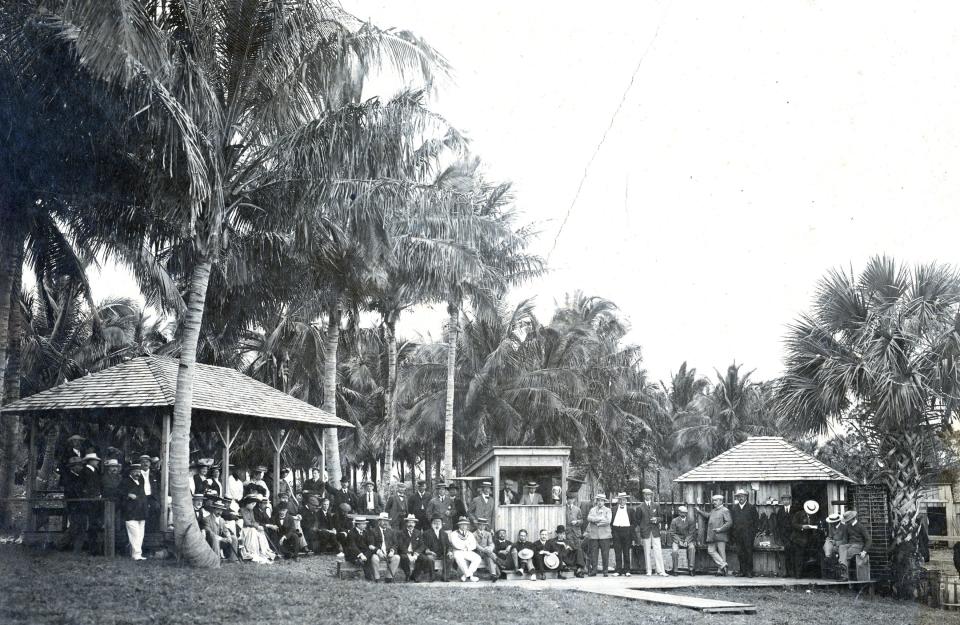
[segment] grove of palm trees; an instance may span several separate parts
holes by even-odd
[[[352,430],[323,430],[323,472],[332,485],[345,476],[375,479],[384,497],[424,479],[431,487],[449,480],[492,446],[569,446],[575,474],[595,476],[611,494],[653,488],[658,498],[673,501],[672,479],[753,436],[779,436],[861,483],[882,484],[889,494],[894,556],[903,579],[917,570],[925,488],[956,479],[960,382],[960,272],[951,264],[886,254],[884,246],[852,264],[845,255],[803,288],[807,304],[779,320],[782,372],[759,374],[748,345],[713,363],[678,349],[654,372],[646,360],[645,340],[677,329],[645,326],[631,307],[590,283],[568,284],[550,300],[538,290],[556,270],[547,251],[555,228],[532,216],[525,188],[497,175],[505,168],[475,148],[470,128],[456,126],[437,104],[456,87],[457,67],[409,24],[381,24],[354,15],[335,0],[25,0],[0,4],[0,296],[0,404],[6,404],[136,357],[153,354],[179,359],[170,444],[170,493],[178,556],[191,567],[218,568],[221,560],[207,545],[191,501],[189,466],[198,454],[211,454],[217,442],[190,434],[196,363],[230,367],[351,423]],[[16,530],[27,465],[25,421],[0,417],[0,525]],[[709,306],[693,293],[667,294],[644,291],[645,268],[606,265],[597,272],[621,274],[654,306],[703,307],[703,326],[682,331],[722,334],[711,327]],[[37,479],[41,489],[57,487],[57,451],[80,424],[41,421]],[[133,449],[157,433],[130,428],[83,430],[106,445]],[[312,442],[296,435],[285,450],[284,464],[303,471],[322,462]],[[251,434],[238,443],[237,457],[250,466],[267,462],[263,435]],[[95,281],[103,267],[117,267],[137,285],[133,293]],[[681,232],[651,232],[648,236],[687,245]],[[422,319],[434,319],[427,333],[407,330]]]

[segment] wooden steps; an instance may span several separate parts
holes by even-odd
[[[649,603],[687,608],[697,610],[704,613],[738,613],[751,614],[756,613],[756,606],[752,604],[741,603],[657,592],[628,588],[615,589],[611,588],[582,588],[578,591],[643,601]]]

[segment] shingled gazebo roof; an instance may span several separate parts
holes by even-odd
[[[48,415],[52,413],[69,413],[75,416],[93,416],[133,414],[151,414],[173,408],[179,360],[157,356],[145,356],[133,359],[57,386],[3,406],[0,411],[5,414]],[[354,427],[347,422],[325,411],[245,375],[234,369],[201,364],[196,364],[193,389],[193,414],[221,414],[290,421],[330,427]]]
[[[690,483],[729,482],[790,482],[813,481],[841,481],[855,483],[853,480],[785,441],[782,437],[749,437],[746,441],[734,447],[680,476],[673,481]]]

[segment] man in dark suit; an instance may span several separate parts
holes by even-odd
[[[652,489],[644,488],[642,492],[643,500],[636,509],[635,518],[637,530],[643,550],[646,572],[648,576],[652,575],[654,564],[656,574],[660,576],[666,576],[662,553],[661,530],[662,517],[659,503],[654,501]]]
[[[338,550],[337,531],[337,521],[336,516],[330,508],[330,500],[325,498],[317,505],[317,495],[309,495],[304,513],[303,526],[311,549],[316,553],[324,553]]]
[[[585,557],[582,550],[574,546],[568,541],[567,532],[565,526],[561,525],[556,528],[555,537],[549,540],[546,546],[546,550],[557,554],[562,563],[560,571],[558,573],[558,578],[563,578],[562,571],[573,571],[576,577],[580,578],[584,577],[584,571],[586,567]]]
[[[627,507],[627,499],[628,495],[624,492],[620,492],[613,502],[611,526],[615,559],[615,576],[619,575],[630,576],[630,548],[632,540],[633,527],[638,525],[637,515],[634,510]]]
[[[428,506],[432,497],[426,490],[426,480],[417,480],[417,488],[409,498],[408,505],[408,511],[416,516],[418,520],[418,529],[424,531],[428,529],[430,525],[430,520],[427,513]]]
[[[406,494],[406,490],[404,484],[398,484],[395,493],[388,498],[384,509],[390,516],[392,526],[399,531],[405,527],[405,519],[409,511],[409,500]]]
[[[400,568],[405,574],[407,581],[417,582],[419,573],[425,573],[421,557],[425,548],[421,531],[416,528],[418,521],[417,517],[411,513],[404,518],[405,527],[397,532],[397,552],[400,557]]]
[[[385,579],[385,583],[392,583],[400,564],[400,557],[397,551],[397,542],[393,530],[390,526],[390,517],[385,511],[378,515],[377,525],[368,528],[364,535],[367,543],[369,563],[373,570],[374,581],[379,581],[379,565],[381,561],[387,564],[387,572]]]
[[[739,564],[738,576],[745,577],[753,577],[753,547],[759,521],[759,517],[756,507],[748,501],[748,496],[746,490],[740,489],[735,492],[735,503],[729,508],[733,524],[731,534],[732,541],[736,548]]]
[[[120,482],[117,489],[120,512],[123,519],[127,538],[131,548],[131,556],[133,560],[143,560],[147,559],[142,555],[142,546],[145,530],[145,523],[149,509],[149,502],[145,491],[141,465],[133,464],[127,468],[128,476]]]
[[[345,476],[340,481],[341,488],[337,489],[328,483],[324,483],[324,488],[328,495],[331,502],[331,508],[336,519],[336,528],[338,531],[338,539],[343,540],[348,532],[354,525],[351,514],[359,514],[356,497],[354,493],[350,490],[350,479]]]
[[[430,500],[426,512],[428,516],[431,520],[436,517],[440,517],[443,521],[443,528],[450,531],[453,527],[454,513],[455,507],[454,500],[450,498],[445,484],[438,484],[436,488],[437,490],[437,496]]]
[[[459,497],[459,492],[460,488],[458,484],[454,483],[449,485],[448,490],[448,495],[451,501],[452,507],[451,521],[467,516],[466,505],[462,498]],[[451,530],[456,529],[456,527],[452,524]]]
[[[367,480],[362,483],[363,491],[357,498],[358,513],[369,515],[378,515],[384,510],[381,495],[374,490],[374,482]]]
[[[431,518],[431,528],[422,533],[424,569],[429,569],[430,581],[434,581],[435,562],[440,560],[442,568],[442,581],[447,582],[447,555],[449,551],[449,540],[446,531],[443,527],[444,523],[444,516],[437,515]]]
[[[365,577],[368,581],[373,581],[373,571],[370,566],[368,545],[366,540],[367,518],[362,515],[350,515],[350,518],[354,525],[345,533],[342,543],[345,556],[347,560],[363,568]]]
[[[771,515],[775,538],[784,549],[784,557],[785,571],[788,576],[794,575],[797,568],[796,560],[795,533],[793,529],[793,518],[799,508],[792,505],[792,497],[788,494],[781,494],[778,500],[779,504]]]

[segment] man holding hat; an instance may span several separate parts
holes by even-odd
[[[499,573],[493,533],[488,528],[488,519],[481,516],[476,518],[474,522],[477,528],[474,534],[477,546],[477,552],[485,564],[490,574],[490,581],[494,583],[499,579]]]
[[[807,500],[791,519],[789,544],[784,548],[793,550],[792,558],[784,558],[793,565],[792,569],[788,568],[786,573],[799,579],[803,576],[805,564],[813,546],[818,543],[820,524],[817,515],[819,511],[819,503],[813,500]],[[820,550],[816,549],[819,556]]]
[[[427,511],[432,496],[426,491],[426,481],[422,479],[416,481],[416,489],[409,499],[408,507],[408,511],[413,513],[418,518],[418,529],[425,531],[429,528],[430,520]]]
[[[454,518],[455,507],[454,500],[449,496],[446,484],[438,483],[436,487],[436,495],[429,503],[426,510],[427,516],[433,519],[439,516],[443,521],[443,529],[448,530],[452,530],[452,522]]]
[[[630,577],[630,550],[632,539],[632,526],[639,525],[634,511],[627,507],[627,500],[628,496],[626,492],[620,492],[612,501],[613,505],[611,523],[612,540],[615,558],[615,569],[614,576],[622,575]]]
[[[403,520],[405,527],[397,532],[397,552],[400,558],[399,568],[404,572],[407,581],[417,582],[419,573],[423,572],[423,566],[419,561],[425,548],[423,543],[422,532],[416,528],[418,520],[414,514],[408,514]]]
[[[371,480],[366,480],[361,483],[364,491],[359,498],[359,512],[363,514],[377,516],[383,511],[383,503],[379,493],[374,492],[374,484]]]
[[[405,527],[406,523],[406,518],[409,512],[409,501],[406,495],[406,490],[404,485],[401,483],[396,485],[396,490],[388,499],[384,510],[390,515],[392,526],[399,531]]]
[[[132,560],[143,560],[147,559],[142,555],[142,547],[145,531],[146,520],[149,509],[148,497],[145,491],[141,464],[130,464],[127,470],[128,475],[121,483],[119,488],[120,498],[120,508],[128,541],[130,545]]]
[[[223,518],[223,513],[230,508],[227,500],[217,497],[205,500],[205,506],[209,513],[204,520],[203,530],[207,540],[214,552],[222,558],[232,562],[240,562],[238,538],[228,527],[226,522]]]
[[[368,550],[367,553],[373,573],[374,581],[379,581],[379,564],[382,560],[387,566],[387,575],[384,580],[388,583],[392,583],[400,564],[400,557],[397,553],[397,542],[390,525],[390,516],[385,512],[381,512],[377,517],[378,522],[376,526],[369,527],[364,535]]]
[[[680,505],[678,509],[678,516],[672,520],[669,529],[672,553],[672,574],[677,575],[679,566],[679,552],[681,548],[686,550],[687,565],[689,575],[693,576],[695,571],[697,523],[695,518],[689,515],[687,506]]]
[[[476,526],[479,518],[493,519],[494,511],[494,501],[492,495],[492,483],[488,481],[483,481],[480,486],[480,494],[473,498],[470,503],[468,514],[470,521]]]
[[[558,525],[555,531],[555,537],[546,542],[546,550],[557,555],[561,563],[561,567],[558,573],[558,579],[564,579],[562,572],[572,570],[576,577],[580,578],[584,577],[584,570],[586,567],[585,558],[582,550],[568,542],[568,533],[567,528],[563,525]]]
[[[730,511],[733,524],[731,534],[732,541],[737,551],[739,566],[738,577],[753,577],[753,548],[759,522],[759,515],[755,506],[748,501],[748,493],[743,489],[738,489],[735,494],[735,502]]]
[[[587,520],[587,558],[590,576],[596,576],[597,560],[597,551],[599,549],[602,563],[602,573],[604,577],[608,576],[609,553],[612,536],[611,524],[612,516],[611,510],[604,505],[607,499],[601,492],[595,496],[595,503],[588,513]]]
[[[845,527],[843,536],[844,542],[838,546],[840,565],[840,580],[845,581],[849,579],[849,560],[855,556],[857,568],[858,580],[870,579],[868,552],[872,544],[872,538],[869,531],[859,521],[857,511],[849,510],[841,516]]]
[[[536,580],[537,576],[533,560],[536,553],[536,545],[528,540],[528,535],[526,529],[520,529],[518,533],[517,539],[511,547],[511,556],[513,568],[521,572],[521,574],[530,574],[530,580]]]
[[[729,511],[724,505],[723,495],[717,494],[711,497],[713,509],[708,512],[697,509],[698,514],[707,519],[707,529],[706,540],[708,553],[718,567],[717,575],[726,576],[729,572],[726,557],[726,544],[729,538],[729,533],[732,526],[732,519]]]
[[[643,546],[646,572],[649,577],[652,573],[652,565],[654,565],[657,575],[666,576],[663,559],[660,523],[662,522],[661,509],[659,504],[653,500],[653,491],[647,487],[642,490],[643,499],[638,508],[636,515],[641,542]]]
[[[541,493],[537,492],[538,484],[534,481],[529,481],[524,487],[525,491],[519,503],[522,505],[543,505],[543,500]]]
[[[423,533],[422,537],[424,550],[422,556],[424,569],[429,571],[430,581],[434,581],[435,562],[441,561],[442,581],[447,582],[447,554],[449,550],[449,534],[443,529],[444,517],[436,515],[431,518],[430,528]]]
[[[460,516],[457,521],[457,530],[449,534],[449,540],[452,556],[461,573],[461,581],[480,581],[475,575],[476,570],[482,562],[482,558],[477,552],[477,543],[474,535],[469,530],[470,521],[466,516]]]

